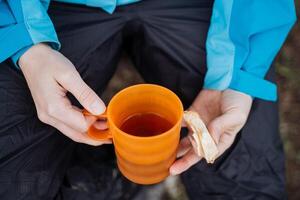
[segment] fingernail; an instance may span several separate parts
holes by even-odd
[[[178,174],[177,170],[175,169],[173,168],[175,167],[171,167],[170,170],[170,174],[173,175],[173,176]]]
[[[106,108],[105,107],[103,104],[97,101],[94,101],[91,105],[90,107],[91,111],[94,115],[98,115],[103,113],[104,112]]]

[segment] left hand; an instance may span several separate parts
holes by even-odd
[[[245,124],[251,108],[252,102],[252,98],[248,95],[234,90],[228,89],[223,91],[209,90],[203,89],[198,95],[189,109],[189,110],[198,112],[199,115],[206,125],[218,148],[220,157],[232,144],[237,134]],[[188,137],[184,137],[179,144],[178,155],[179,159],[174,162],[170,169],[170,174],[175,175],[182,173],[202,159],[194,151]],[[185,126],[184,122],[182,126]]]

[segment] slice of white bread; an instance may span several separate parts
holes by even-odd
[[[189,136],[189,138],[191,142],[194,149],[198,156],[200,156],[206,159],[207,163],[213,163],[217,157],[219,152],[215,142],[214,141],[207,129],[204,123],[201,119],[197,112],[190,111],[185,111],[184,114],[184,119],[187,124],[187,125],[193,132],[191,136]]]

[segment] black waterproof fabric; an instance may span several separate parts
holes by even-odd
[[[201,89],[206,69],[205,56],[205,42],[210,19],[213,0],[145,0],[139,3],[118,7],[115,13],[111,15],[104,12],[100,9],[61,3],[52,3],[49,12],[58,33],[62,46],[61,52],[73,62],[84,80],[100,95],[114,72],[122,51],[127,51],[136,67],[146,82],[159,84],[167,87],[177,93],[187,108]],[[52,127],[38,121],[34,104],[22,73],[15,69],[10,61],[0,63],[0,199],[8,200],[23,199],[78,199],[82,200],[105,199],[133,199],[136,194],[141,191],[141,187],[126,180],[117,169],[112,145],[94,147],[74,143]],[[284,176],[284,158],[282,145],[278,132],[278,116],[277,103],[255,100],[249,119],[233,146],[213,165],[208,165],[203,161],[181,175],[190,199],[220,200],[235,199],[241,200],[252,199],[258,200],[277,199],[285,199]],[[274,81],[273,67],[267,77]],[[71,97],[73,104],[79,104]]]

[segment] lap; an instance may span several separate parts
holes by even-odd
[[[115,14],[109,15],[92,8],[55,3],[51,5],[49,12],[56,28],[62,45],[61,52],[72,61],[84,80],[100,95],[114,72],[124,44],[136,67],[146,82],[159,84],[168,87],[180,97],[187,109],[202,87],[206,69],[205,54],[205,42],[210,18],[212,2],[204,0],[198,1],[147,1],[118,8]],[[22,198],[35,194],[45,198],[52,198],[62,187],[61,197],[65,199],[72,198],[70,195],[76,190],[69,184],[61,186],[63,178],[67,177],[70,182],[81,183],[76,179],[81,172],[86,178],[87,183],[91,180],[95,182],[90,187],[93,194],[90,198],[108,198],[105,191],[114,191],[115,198],[121,198],[117,190],[111,190],[117,185],[125,191],[135,191],[136,185],[128,186],[128,182],[123,179],[115,168],[113,149],[109,147],[94,148],[75,144],[55,129],[40,122],[36,115],[35,107],[25,80],[20,71],[13,69],[12,64],[7,61],[0,64],[0,180],[3,184],[0,193],[11,197]],[[183,174],[182,178],[190,198],[219,199],[230,199],[234,197],[259,195],[268,198],[280,198],[283,193],[284,181],[284,160],[282,147],[278,133],[278,118],[277,103],[255,100],[249,119],[230,150],[212,166],[201,162]],[[137,11],[138,15],[132,14],[132,10]],[[72,103],[78,104],[72,96]]]
[[[63,173],[74,146],[72,142],[66,138],[55,129],[45,124],[41,123],[37,117],[33,101],[24,78],[21,72],[12,68],[15,68],[8,61],[0,64],[0,128],[0,180],[2,184],[0,195],[3,199],[39,198],[52,199],[59,188],[63,177]],[[64,148],[60,149],[56,146],[63,146]]]

